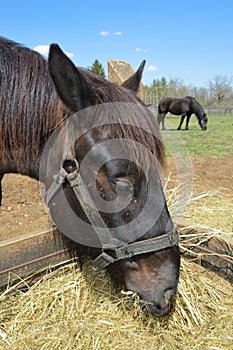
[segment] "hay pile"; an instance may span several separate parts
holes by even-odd
[[[176,179],[172,179],[172,174],[168,174],[167,180],[164,186],[167,202],[171,216],[178,222],[186,220],[186,221],[202,228],[213,229],[222,234],[229,234],[233,235],[233,207],[232,196],[224,193],[224,188],[221,188],[206,192],[198,193],[197,194],[189,193],[191,189],[189,184],[181,183]]]
[[[138,297],[132,293],[115,293],[107,274],[103,273],[97,274],[87,265],[81,273],[75,266],[75,262],[71,261],[65,265],[57,266],[55,270],[48,271],[34,284],[28,287],[27,291],[20,289],[12,293],[10,289],[2,293],[0,300],[0,350],[13,350],[36,350],[107,349],[133,349],[137,350],[168,349],[233,349],[233,338],[232,329],[233,321],[232,286],[220,277],[213,275],[206,275],[206,271],[186,260],[182,259],[180,284],[174,308],[171,314],[163,319],[158,319],[142,311],[138,304]],[[23,285],[27,285],[26,279]]]
[[[177,296],[170,315],[162,319],[158,319],[146,313],[140,309],[137,295],[130,292],[116,293],[107,273],[96,273],[87,264],[82,272],[77,268],[75,261],[70,261],[43,272],[35,284],[30,284],[31,276],[13,288],[9,288],[0,295],[0,350],[99,350],[120,349],[149,350],[153,349],[162,350],[197,350],[228,350],[233,349],[233,314],[232,285],[222,278],[183,258],[181,262],[181,273]],[[174,199],[178,193],[176,189],[167,193],[170,210],[173,214],[179,217],[179,205],[173,208]],[[197,197],[198,201],[202,199]]]

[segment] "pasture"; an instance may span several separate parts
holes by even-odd
[[[208,125],[208,129],[202,133],[196,118],[193,114],[190,120],[189,128],[188,132],[183,130],[179,131],[179,133],[184,141],[185,145],[191,156],[197,156],[204,157],[208,158],[233,157],[233,149],[232,145],[233,133],[233,116],[221,116],[209,117]],[[180,117],[168,115],[165,119],[165,124],[168,130],[163,134],[164,138],[172,138],[172,132],[171,128],[176,129],[179,123]]]
[[[227,350],[233,348],[232,326],[233,322],[232,286],[229,282],[189,261],[182,259],[181,276],[175,306],[171,314],[162,319],[158,319],[142,311],[138,305],[138,300],[134,293],[115,292],[113,286],[106,273],[96,274],[86,265],[83,272],[74,268],[75,263],[71,261],[54,269],[48,269],[35,284],[30,285],[28,279],[23,282],[26,288],[15,288],[16,292],[6,291],[0,297],[0,350],[37,349],[53,350],[122,349],[148,350],[152,349],[165,350],[176,349]],[[193,195],[183,221],[215,229],[219,233],[232,235],[233,157],[232,143],[233,127],[233,117],[210,117],[207,131],[201,131],[194,115],[190,121],[190,130],[178,132],[188,152],[193,168]],[[15,235],[20,232],[26,232],[50,224],[40,200],[37,182],[21,175],[6,175],[3,181],[3,189],[5,194],[0,212],[0,220],[5,224],[0,226],[0,236]],[[177,186],[176,167],[168,151],[166,178],[170,180],[166,194],[170,198]],[[174,133],[179,121],[179,117],[166,117],[165,124],[168,130],[162,133],[165,142],[172,142]]]
[[[205,132],[201,130],[194,115],[190,118],[190,131],[180,130],[178,134],[182,140],[183,144],[192,163],[193,179],[193,197],[201,196],[202,200],[191,201],[187,211],[187,221],[203,226],[208,226],[227,233],[232,232],[233,228],[233,205],[232,201],[233,193],[233,149],[232,145],[233,133],[233,117],[229,116],[225,117],[221,116],[209,117],[208,128]],[[169,149],[176,149],[176,140],[173,135],[178,132],[175,130],[179,123],[179,117],[171,116],[167,116],[165,122],[167,130],[162,133],[165,144],[169,144]],[[168,150],[167,152],[168,162],[167,176],[171,171],[171,187],[176,187],[176,169]]]

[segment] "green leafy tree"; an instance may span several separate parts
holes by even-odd
[[[168,92],[168,82],[165,77],[160,78],[162,79],[154,79],[151,85],[150,86],[146,86],[144,87],[145,91],[145,102],[148,104],[152,104],[157,105],[162,98],[167,96]]]
[[[153,80],[151,87],[152,92],[156,93],[156,96],[157,94],[159,100],[167,95],[167,91],[168,83],[165,77],[160,78],[162,79],[157,79]]]
[[[95,73],[100,75],[101,76],[105,78],[105,72],[103,66],[99,61],[97,58],[93,63],[91,67],[88,67],[88,69]]]

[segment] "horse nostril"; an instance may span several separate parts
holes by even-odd
[[[168,314],[170,307],[169,309],[169,305],[165,305],[163,306],[162,304],[158,303],[154,303],[153,305],[149,305],[147,306],[147,310],[152,314],[157,317],[163,317]]]
[[[157,303],[154,304],[157,309],[157,310],[161,310],[161,305]]]

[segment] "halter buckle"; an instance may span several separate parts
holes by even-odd
[[[116,260],[112,257],[106,253],[104,252],[102,252],[96,259],[91,262],[91,267],[96,271],[100,271],[102,270],[110,264],[115,262]]]

